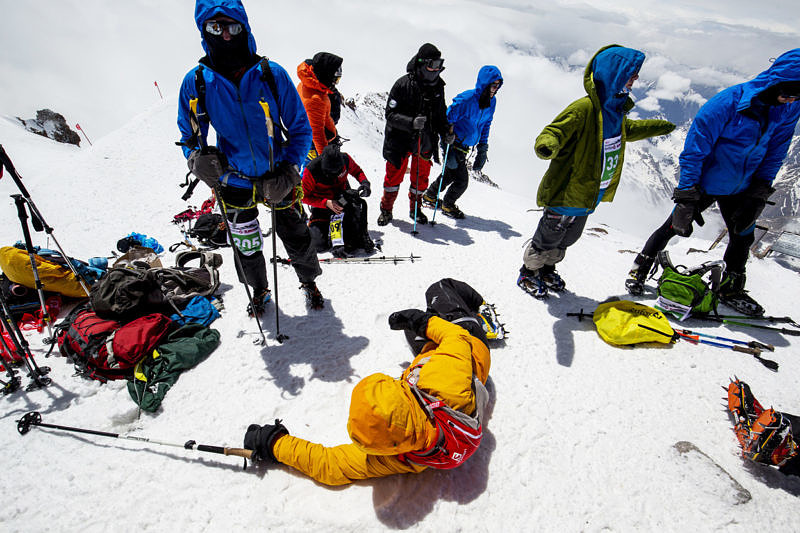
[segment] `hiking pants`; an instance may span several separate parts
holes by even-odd
[[[482,320],[478,316],[479,310],[484,301],[483,297],[469,285],[464,282],[450,278],[445,278],[429,286],[425,294],[427,306],[427,311],[465,329],[472,335],[488,346]],[[406,331],[406,338],[414,354],[419,354],[428,340],[411,332]]]
[[[469,177],[467,165],[467,155],[468,151],[463,147],[457,146],[455,144],[450,147],[448,154],[448,161],[445,162],[443,175],[436,178],[429,186],[426,192],[431,197],[441,196],[440,203],[446,206],[453,206],[458,199],[462,196],[468,187],[469,183]],[[440,180],[441,182],[441,193],[439,192]],[[450,167],[455,164],[455,168]]]
[[[746,229],[739,233],[734,233],[734,219],[738,209],[744,201],[748,201],[747,197],[743,195],[709,196],[703,195],[698,205],[696,217],[716,202],[728,230],[729,242],[723,258],[728,272],[744,273],[747,260],[749,256],[749,249],[755,239],[754,230],[755,220],[745,222],[749,222]],[[666,221],[650,236],[641,253],[653,258],[659,251],[665,249],[670,239],[676,234],[672,227],[672,212]]]
[[[535,271],[546,265],[554,265],[564,259],[566,248],[576,243],[581,235],[589,215],[577,216],[569,216],[557,214],[546,207],[534,234],[523,255],[523,263],[528,270]]]
[[[288,208],[276,210],[276,225],[273,229],[281,240],[301,283],[312,282],[321,272],[316,252],[311,245],[311,236],[305,221],[305,214],[298,202]],[[226,203],[227,215],[232,227],[255,221],[258,230],[258,209],[256,204],[242,209],[233,206],[247,206],[252,203],[253,190],[229,186],[221,188],[222,201]],[[233,247],[241,265],[241,272],[237,267],[237,274],[240,282],[245,283],[253,287],[256,292],[268,286],[263,246],[257,250],[242,250],[238,244]]]
[[[392,211],[394,203],[398,195],[400,186],[403,180],[409,159],[411,157],[409,198],[411,211],[414,209],[415,202],[420,203],[422,195],[428,186],[428,178],[432,164],[430,160],[419,156],[415,153],[408,153],[401,161],[400,167],[395,167],[387,160],[386,165],[386,174],[384,180],[384,190],[380,205],[381,210]]]

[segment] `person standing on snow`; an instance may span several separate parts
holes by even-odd
[[[487,65],[480,69],[475,88],[461,93],[454,99],[447,111],[447,119],[454,126],[455,142],[449,147],[444,173],[431,183],[423,195],[424,203],[435,206],[440,195],[444,192],[441,204],[443,214],[458,219],[464,218],[464,213],[454,204],[465,192],[469,183],[469,177],[466,160],[471,147],[477,145],[477,152],[472,168],[477,171],[481,170],[487,161],[488,139],[496,104],[495,96],[504,81],[499,70],[496,66]]]
[[[333,54],[325,52],[319,52],[311,59],[307,59],[297,67],[297,75],[300,80],[297,89],[307,113],[312,132],[313,143],[306,158],[305,164],[316,158],[330,142],[337,138],[337,129],[331,114],[332,109],[330,96],[334,94],[336,84],[342,73],[341,66],[344,59]]]
[[[373,374],[361,380],[353,389],[347,426],[352,443],[329,447],[292,436],[278,419],[274,424],[249,426],[244,438],[244,447],[253,451],[254,460],[288,465],[326,485],[343,485],[357,480],[401,473],[419,473],[428,467],[446,469],[458,467],[476,451],[480,443],[488,395],[485,387],[491,362],[485,334],[476,315],[483,298],[467,284],[456,280],[445,279],[432,285],[427,291],[428,311],[409,309],[393,313],[389,318],[390,328],[397,330],[406,330],[416,357],[398,380],[381,373]],[[415,342],[417,336],[426,338],[427,342]]]
[[[311,132],[305,110],[291,79],[281,66],[257,55],[256,46],[243,5],[239,0],[197,0],[195,18],[206,54],[184,78],[179,93],[178,126],[181,132],[181,142],[191,172],[205,183],[219,192],[219,201],[225,203],[229,223],[241,269],[236,269],[240,281],[252,286],[255,295],[247,313],[260,316],[270,296],[256,203],[263,202],[275,211],[275,232],[284,244],[311,309],[321,309],[325,303],[314,281],[321,271],[296,190],[300,182],[299,167],[311,143]],[[217,132],[217,147],[205,147],[209,123]]]
[[[669,133],[676,127],[666,120],[630,120],[626,115],[634,105],[629,95],[645,57],[640,51],[613,44],[600,49],[585,68],[584,85],[587,95],[572,103],[545,128],[535,141],[535,152],[539,158],[552,161],[538,188],[537,203],[545,208],[537,228],[524,253],[517,284],[534,297],[544,300],[550,291],[565,291],[565,283],[555,270],[555,265],[563,259],[567,248],[579,240],[588,217],[601,201],[612,202],[620,180],[626,141],[634,141]]]
[[[341,152],[338,144],[328,144],[320,155],[305,167],[302,182],[304,203],[311,207],[309,226],[318,253],[333,248],[332,252],[335,257],[345,257],[358,248],[362,248],[368,253],[373,251],[375,246],[367,231],[367,204],[363,198],[368,197],[371,192],[370,183],[363,171],[347,153]],[[348,175],[354,176],[359,183],[358,190],[348,189]],[[338,222],[332,226],[332,216]]]
[[[701,107],[690,127],[680,158],[680,179],[673,196],[676,205],[666,221],[652,234],[635,260],[626,282],[627,291],[637,296],[643,292],[645,280],[658,252],[664,249],[674,235],[686,237],[692,234],[693,221],[703,224],[702,212],[716,202],[728,230],[729,242],[723,258],[727,266],[720,287],[720,301],[742,313],[754,316],[764,315],[764,308],[745,292],[745,267],[754,238],[755,224],[774,188],[772,184],[786,156],[800,113],[800,47],[785,53],[775,60],[771,67],[752,80],[723,90]]]
[[[436,150],[439,135],[446,144],[452,144],[455,137],[447,119],[444,97],[444,82],[439,75],[444,69],[440,51],[432,44],[424,43],[407,65],[407,74],[397,80],[389,93],[385,112],[386,122],[383,155],[386,162],[386,174],[384,180],[384,190],[380,205],[381,212],[378,221],[378,226],[385,226],[393,219],[392,210],[410,158],[411,162],[409,198],[410,202],[410,217],[420,224],[427,224],[427,218],[420,208],[422,195],[428,184],[432,156],[438,161]]]

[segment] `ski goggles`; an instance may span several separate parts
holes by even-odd
[[[780,91],[779,96],[786,99],[800,99],[800,91]]]
[[[436,59],[419,59],[419,62],[423,64],[423,66],[432,71],[438,71],[443,69],[443,65],[444,59],[440,58]]]
[[[243,26],[241,23],[233,21],[232,22],[209,20],[205,22],[205,31],[210,34],[216,36],[221,36],[226,28],[231,37],[240,34],[243,30]]]

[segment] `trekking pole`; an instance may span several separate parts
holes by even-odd
[[[41,226],[41,228],[53,242],[80,284],[88,297],[90,296],[89,283],[85,278],[75,267],[56,238],[53,232],[53,228],[47,224],[44,218],[30,196],[28,191],[22,182],[21,177],[17,172],[9,157],[0,143],[0,163],[4,166],[22,194],[31,212],[32,222],[35,230],[40,231],[37,227]]]
[[[0,318],[17,352],[25,362],[29,372],[29,376],[34,381],[25,389],[29,391],[45,387],[51,384],[52,380],[46,376],[50,371],[50,367],[39,367],[36,363],[30,350],[29,345],[13,318],[6,300],[4,296],[0,292]]]
[[[46,306],[43,287],[39,274],[36,260],[36,256],[32,242],[30,231],[27,222],[27,212],[25,208],[25,201],[21,194],[10,195],[15,201],[21,225],[26,248],[28,253],[34,279],[34,284],[38,295],[43,321],[47,327],[49,336],[43,340],[46,344],[50,344],[55,341],[52,329],[52,320]]]
[[[688,335],[682,333],[679,331],[675,331],[679,336],[695,344],[705,344],[722,348],[726,348],[735,351],[752,355],[764,366],[773,371],[777,372],[779,367],[778,363],[774,361],[762,358],[760,349],[756,348],[733,345],[704,340],[696,336]]]
[[[247,278],[240,260],[237,246],[232,234],[226,206],[222,199],[219,183],[213,187],[213,192],[217,202],[221,209],[224,221],[227,238],[231,245],[233,254],[235,267],[237,274],[240,273],[245,280],[243,284],[250,304],[250,308],[254,311],[253,316],[259,329],[260,339],[253,342],[257,344],[263,346],[266,344],[266,338],[261,325],[259,317],[255,314],[255,304],[246,278]],[[201,142],[201,146],[205,146],[205,142]]]
[[[718,336],[695,332],[684,328],[681,333],[686,335],[704,337],[712,339],[725,341],[741,345],[748,346],[752,348],[757,348],[762,350],[773,351],[775,350],[774,346],[770,344],[765,344],[754,340],[748,341],[744,341]]]
[[[445,151],[442,168],[442,172],[439,181],[435,204],[434,205],[434,210],[432,218],[430,224],[435,226],[435,218],[437,213],[439,200],[446,170],[449,152],[451,145],[447,143]]]
[[[252,459],[253,451],[242,448],[235,448],[198,444],[193,440],[189,440],[183,444],[161,441],[142,436],[114,433],[82,428],[43,423],[39,412],[29,412],[17,421],[17,429],[20,435],[26,435],[32,427],[36,427],[101,436],[125,440],[129,440],[146,443],[181,448],[230,456],[244,457],[246,469],[246,459]]]
[[[793,330],[782,328],[757,324],[753,324],[744,322],[725,319],[720,320],[722,323],[754,328],[759,329],[769,330],[779,332],[783,334],[795,336],[800,336],[800,330]]]
[[[21,386],[21,379],[17,376],[15,371],[11,366],[11,361],[6,361],[1,363],[5,368],[9,381],[7,382],[0,380],[0,384],[2,384],[2,391],[4,395],[12,393],[19,389]],[[0,329],[0,342],[7,355],[12,359],[12,349],[6,341],[5,337],[2,333],[3,329]]]
[[[271,212],[272,234],[271,238],[273,255],[272,259],[273,267],[273,282],[275,294],[275,312],[276,334],[276,340],[281,344],[290,337],[280,333],[279,318],[279,298],[277,261],[276,242],[276,210],[275,205],[270,205]]]
[[[732,315],[715,315],[716,317],[724,319],[750,320],[757,321],[766,321],[776,323],[787,323],[795,327],[800,328],[800,324],[797,324],[791,317],[787,316],[784,317],[768,316]]]
[[[417,218],[418,202],[419,194],[418,196],[419,178],[419,169],[421,153],[421,131],[418,134],[418,143],[416,167],[416,180],[415,189],[414,212],[414,221],[413,228],[411,234],[415,236],[419,233],[416,229],[417,225]]]

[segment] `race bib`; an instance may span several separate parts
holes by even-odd
[[[252,255],[258,252],[262,249],[263,242],[259,224],[257,219],[239,224],[233,223],[229,225],[235,246],[240,250],[242,254],[247,256]]]
[[[617,136],[609,139],[604,139],[603,156],[603,168],[600,185],[600,189],[607,189],[619,165],[619,160],[621,149],[621,136]]]
[[[336,214],[331,217],[329,228],[329,233],[332,247],[340,246],[344,246],[342,223],[344,216],[344,212]]]

